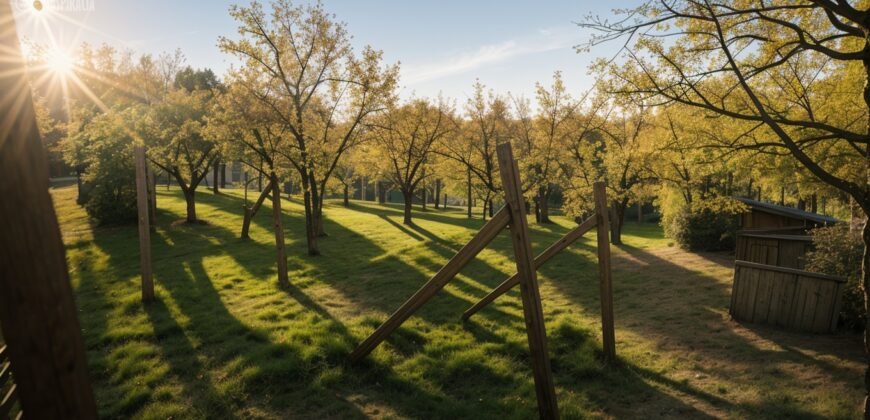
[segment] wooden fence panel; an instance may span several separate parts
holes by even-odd
[[[845,280],[839,277],[803,271],[791,268],[774,266],[739,260],[735,262],[735,272],[730,312],[735,319],[753,323],[770,324],[803,331],[820,332],[833,332],[836,328],[842,292]]]

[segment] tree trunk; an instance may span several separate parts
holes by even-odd
[[[343,203],[344,207],[349,207],[349,188],[347,184],[344,184],[343,191]]]
[[[490,218],[493,217],[494,213],[493,204],[493,200],[494,199],[490,198],[486,201],[488,201],[488,213]]]
[[[469,219],[472,218],[472,200],[473,202],[472,191],[471,172],[469,168],[467,171],[467,216]]]
[[[317,237],[323,237],[327,236],[323,222],[322,211],[323,202],[322,191],[317,188],[315,182],[312,182],[312,204],[314,227],[315,232]],[[319,247],[318,249],[318,256],[319,254]]]
[[[444,193],[443,196],[443,201],[442,208],[445,209],[447,208],[448,197],[447,193]]]
[[[550,190],[549,186],[543,188],[539,195],[539,199],[540,201],[539,205],[540,213],[540,223],[546,224],[553,223],[549,217],[549,206]]]
[[[421,191],[422,199],[422,210],[426,211],[427,205],[427,200],[428,196],[427,191],[428,191],[426,185],[424,184],[422,188],[422,193]]]
[[[441,182],[440,178],[435,180],[434,202],[434,207],[438,210],[440,206],[441,186]]]
[[[81,171],[77,169],[76,176],[77,192],[77,196],[76,203],[80,205],[84,204],[84,198],[82,192],[82,188]]]
[[[149,226],[154,229],[156,225],[156,180],[154,176],[152,166],[146,163],[145,167],[146,171],[147,197],[148,204]]]
[[[534,211],[536,223],[540,224],[541,222],[541,216],[540,201],[540,197],[537,193],[533,199],[534,207]],[[530,203],[526,202],[526,208],[527,214],[529,211],[529,204]]]
[[[218,194],[219,192],[219,187],[218,183],[219,177],[219,167],[220,165],[216,162],[215,162],[213,170],[213,185],[212,185],[214,194]]]
[[[622,229],[624,222],[625,211],[627,204],[627,200],[617,201],[615,200],[611,202],[611,207],[612,217],[610,221],[611,233],[611,243],[615,245],[622,245],[621,237]]]
[[[222,163],[218,166],[220,166],[220,188],[225,189],[226,187],[226,163]]]
[[[637,204],[637,208],[638,224],[643,223],[643,204],[639,202]]]
[[[249,229],[252,218],[256,215],[261,206],[265,199],[269,196],[269,192],[271,188],[271,184],[265,189],[267,190],[261,192],[258,198],[253,207],[249,209],[247,207],[244,216],[242,229],[241,238],[245,239],[249,238]]]
[[[387,192],[387,191],[383,182],[384,181],[379,181],[377,182],[378,188],[378,200],[379,204],[383,204],[386,202]]]
[[[197,221],[195,202],[195,190],[188,188],[184,188],[183,190],[186,203],[186,208],[187,214],[186,221],[189,223],[193,223]]]
[[[862,238],[865,249],[864,250],[862,262],[862,276],[865,306],[864,352],[868,357],[868,364],[865,370],[865,393],[864,408],[865,420],[870,414],[870,303],[870,274],[870,218],[864,223]],[[865,216],[868,214],[865,209]]]
[[[482,218],[485,222],[487,219],[487,208],[489,200],[488,199],[484,199],[483,202],[482,213]]]
[[[281,195],[277,175],[272,171],[270,178],[272,189],[273,217],[273,226],[275,235],[276,247],[276,253],[278,277],[278,282],[281,287],[285,287],[289,286],[289,282],[287,270],[287,261],[282,221],[281,202]]]
[[[412,206],[414,194],[412,190],[404,190],[403,188],[402,192],[404,200],[404,214],[403,223],[406,225],[413,225],[412,214]]]
[[[818,204],[817,193],[816,195],[815,193],[811,195],[810,206],[810,211],[813,213],[817,213],[818,208]]]
[[[305,215],[305,221],[307,248],[308,255],[315,256],[320,254],[317,239],[316,222],[314,218],[313,195],[313,188],[308,174],[303,174],[302,180],[303,184],[303,196]]]

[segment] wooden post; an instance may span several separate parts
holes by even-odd
[[[10,2],[0,0],[0,46],[3,58],[0,62],[0,316],[0,324],[6,344],[19,402],[26,418],[61,418],[96,419],[97,411],[94,396],[88,377],[84,345],[69,277],[61,235],[49,192],[48,165],[38,129],[32,100]]]
[[[454,257],[397,310],[374,332],[353,351],[350,356],[351,360],[355,362],[365,357],[416,311],[420,307],[427,302],[452,279],[466,265],[497,236],[500,231],[508,224],[509,214],[502,210],[487,223]]]
[[[551,371],[543,313],[530,241],[517,163],[513,158],[510,143],[504,143],[497,146],[500,173],[505,194],[506,207],[511,216],[510,231],[520,283],[524,314],[536,391],[540,418],[545,419],[555,419],[559,417],[556,395]]]
[[[555,242],[549,247],[535,258],[534,265],[536,270],[540,268],[553,257],[566,248],[589,231],[596,226],[597,221],[594,216],[586,220],[574,229]],[[520,283],[520,275],[514,274],[477,303],[463,313],[462,319],[466,320],[493,301]]]
[[[138,214],[140,257],[140,263],[142,287],[142,301],[149,301],[154,297],[154,293],[151,262],[149,216],[149,206],[147,194],[147,183],[145,155],[144,147],[140,146],[134,146],[134,154],[136,177],[137,201]]]
[[[609,224],[607,208],[606,185],[602,180],[594,183],[593,189],[597,223],[597,234],[600,292],[600,299],[602,323],[602,331],[603,349],[605,358],[609,363],[616,360],[612,288],[610,244],[608,238],[608,230]]]

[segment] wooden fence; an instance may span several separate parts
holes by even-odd
[[[738,233],[736,245],[736,259],[738,260],[770,265],[800,269],[804,269],[805,253],[812,248],[812,237],[808,235],[757,233],[743,232]]]
[[[780,326],[791,329],[814,332],[831,332],[836,329],[842,293],[845,283],[845,278],[784,267],[780,267],[739,260],[735,262],[735,270],[730,309],[733,318],[742,321]]]

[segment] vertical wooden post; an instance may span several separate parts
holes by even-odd
[[[149,215],[149,207],[147,195],[147,187],[145,153],[144,147],[140,146],[134,146],[134,156],[136,172],[136,181],[139,235],[140,255],[140,262],[142,286],[142,301],[150,301],[154,296],[154,292],[151,262]]]
[[[522,300],[537,397],[540,419],[555,419],[559,416],[555,390],[551,370],[541,301],[537,283],[536,273],[530,241],[517,163],[513,158],[510,143],[504,143],[496,147],[507,207],[511,216],[510,231],[520,283]]]
[[[594,183],[593,187],[597,224],[597,235],[601,308],[603,347],[605,359],[609,362],[616,360],[613,306],[611,271],[611,261],[610,244],[608,238],[609,221],[607,209],[606,182],[599,181]]]
[[[98,417],[94,396],[89,380],[81,331],[66,263],[64,247],[49,191],[48,165],[37,127],[36,118],[10,2],[0,0],[0,49],[3,57],[0,61],[0,315],[0,322],[20,404],[26,418],[67,418],[88,419]]]

